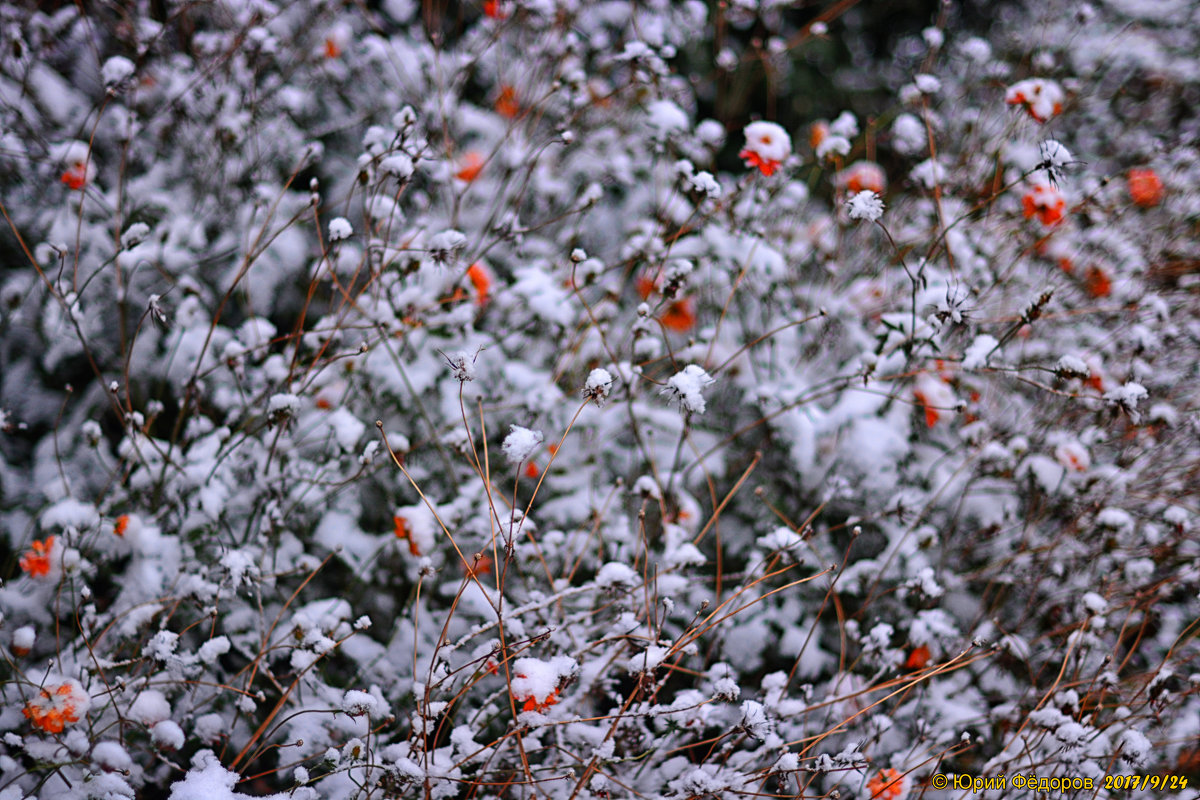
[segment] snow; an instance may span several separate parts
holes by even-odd
[[[986,365],[991,354],[997,347],[999,343],[997,339],[989,334],[981,334],[974,339],[964,352],[962,363],[962,367],[967,370],[975,370]]]
[[[197,654],[198,660],[202,663],[210,664],[215,662],[222,655],[229,652],[231,645],[227,636],[219,635],[205,642],[199,649]]]
[[[271,415],[294,415],[300,410],[300,400],[296,395],[288,393],[279,393],[271,396],[268,403],[268,413]]]
[[[132,76],[136,70],[133,62],[122,56],[113,56],[106,60],[101,69],[102,80],[106,86],[112,87],[122,83]]]
[[[132,769],[133,761],[123,746],[116,741],[104,741],[96,744],[92,749],[92,760],[103,769],[109,771],[126,771]]]
[[[688,115],[676,104],[669,100],[658,100],[651,103],[647,108],[649,125],[654,131],[657,137],[664,138],[673,133],[687,130],[690,126]]]
[[[541,432],[519,426],[513,425],[509,433],[504,440],[502,450],[509,464],[517,465],[529,460],[542,444],[544,438]]]
[[[338,242],[350,238],[353,234],[353,228],[350,222],[343,217],[336,217],[329,222],[328,229],[328,237],[330,242]]]
[[[884,212],[884,205],[878,194],[872,191],[862,191],[853,195],[846,203],[847,210],[851,219],[858,220],[865,220],[869,222],[874,222],[880,219]]]
[[[669,379],[663,393],[671,393],[679,402],[682,410],[690,414],[704,414],[706,406],[702,391],[715,382],[701,366],[694,364],[690,364]]]
[[[201,750],[193,756],[190,769],[181,781],[173,783],[167,800],[250,800],[250,796],[233,791],[234,786],[241,780],[241,776],[224,768],[212,750]],[[287,792],[268,796],[268,800],[285,800],[290,797]]]
[[[348,690],[343,697],[341,708],[348,716],[359,716],[368,715],[375,718],[380,716],[381,705],[377,699],[369,693],[357,690]]]
[[[165,750],[178,750],[182,748],[185,742],[185,735],[181,727],[172,720],[163,720],[153,725],[151,729],[151,737],[156,746]]]
[[[23,651],[28,652],[33,648],[36,638],[36,629],[32,626],[27,625],[19,628],[13,632],[12,641],[12,649],[15,651]]]
[[[140,692],[127,711],[127,715],[148,727],[167,719],[171,716],[171,706],[165,696],[159,691],[150,689]]]
[[[612,589],[619,586],[631,588],[640,585],[641,577],[632,569],[624,564],[616,562],[609,562],[599,569],[596,576],[596,582],[599,586]]]
[[[744,128],[744,133],[746,141],[745,150],[755,153],[764,161],[771,162],[781,162],[787,159],[792,150],[791,138],[781,126],[773,122],[760,121],[751,123]]]
[[[627,668],[630,673],[651,673],[672,653],[669,648],[656,645],[651,645],[641,652],[631,657],[627,663]]]
[[[613,377],[605,368],[594,368],[589,374],[584,386],[583,393],[584,397],[595,401],[598,406],[612,393]]]

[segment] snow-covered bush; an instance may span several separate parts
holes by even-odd
[[[960,796],[934,776],[1088,778],[1105,798],[1104,776],[1130,772],[1200,778],[1197,605],[1200,582],[1200,380],[1200,148],[1200,12],[1185,2],[1001,3],[987,31],[949,5],[883,49],[869,3],[816,14],[779,2],[508,0],[350,4],[220,0],[83,11],[72,3],[0,8],[0,332],[0,514],[3,552],[0,798],[509,797]],[[791,102],[822,73],[838,98]]]

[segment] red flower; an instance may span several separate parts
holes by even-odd
[[[482,307],[487,304],[492,280],[486,268],[481,263],[477,262],[470,266],[467,272],[467,276],[476,292],[476,304]]]
[[[393,516],[394,532],[397,539],[407,539],[409,543],[410,554],[414,556],[421,556],[419,548],[415,540],[411,535],[411,530],[408,521],[404,516]]]
[[[80,190],[86,185],[88,174],[87,165],[83,162],[74,162],[66,172],[62,173],[60,180],[72,190]]]
[[[52,566],[51,555],[56,537],[51,536],[42,541],[34,541],[31,546],[31,550],[21,557],[19,564],[22,570],[32,577],[42,577],[48,575]]]
[[[1023,212],[1026,219],[1036,215],[1044,226],[1053,226],[1062,220],[1066,206],[1065,198],[1058,189],[1048,184],[1036,184],[1023,198]]]
[[[1091,296],[1095,298],[1107,297],[1111,294],[1112,286],[1111,278],[1103,268],[1095,266],[1089,266],[1084,276],[1084,284],[1086,289]]]
[[[541,713],[558,702],[558,689],[556,688],[544,698],[540,701],[531,695],[525,698],[522,708],[523,712],[534,711]],[[516,677],[524,677],[520,675]]]
[[[483,4],[483,13],[488,17],[494,19],[501,20],[507,17],[506,11],[502,5],[501,0],[486,0]]]
[[[691,329],[695,324],[696,319],[692,306],[692,299],[684,298],[672,303],[668,308],[659,318],[660,322],[668,329],[677,332],[685,332]]]
[[[931,656],[929,648],[925,645],[921,645],[913,650],[909,655],[905,663],[906,669],[916,670],[923,669],[927,664]]]
[[[757,168],[766,176],[771,176],[781,163],[779,161],[771,160],[764,160],[758,153],[744,148],[739,154],[739,158],[743,159],[747,167],[752,167]]]
[[[470,151],[464,155],[459,171],[455,175],[455,177],[468,183],[474,181],[482,171],[484,164],[484,159],[478,152]]]
[[[516,91],[514,87],[510,85],[502,85],[500,93],[495,102],[495,110],[501,115],[510,119],[515,118],[521,109],[517,101]]]
[[[129,515],[120,515],[116,520],[114,526],[114,533],[119,536],[124,536],[129,522]]]
[[[1147,208],[1159,205],[1163,198],[1164,188],[1161,180],[1153,170],[1148,169],[1131,169],[1128,174],[1128,191],[1133,202],[1140,207]]]

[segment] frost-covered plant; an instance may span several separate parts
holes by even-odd
[[[464,797],[941,796],[934,773],[1092,778],[1132,771],[1197,777],[1197,496],[1198,198],[1196,11],[1187,3],[1009,3],[983,39],[951,10],[871,63],[871,17],[862,7],[805,20],[781,3],[494,1],[462,4],[457,18],[408,0],[362,5],[254,2],[134,4],[124,16],[8,7],[0,10],[0,192],[6,261],[0,289],[0,504],[8,566],[0,595],[7,668],[0,689],[0,798]],[[806,54],[847,88],[846,107],[827,120],[729,111],[724,87],[761,68],[768,92],[800,84]]]

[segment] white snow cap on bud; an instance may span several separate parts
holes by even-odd
[[[583,394],[584,398],[594,400],[597,405],[602,405],[603,401],[611,394],[613,379],[612,374],[602,368],[596,368],[591,371],[585,383]]]
[[[702,394],[702,390],[715,381],[701,366],[695,364],[691,364],[668,380],[667,387],[663,392],[674,394],[684,410],[690,413],[701,414],[706,410],[705,400]]]
[[[114,56],[106,60],[101,70],[102,79],[106,87],[112,87],[122,83],[134,74],[136,65],[130,60],[122,56]]]
[[[885,209],[885,205],[877,193],[865,189],[855,194],[847,201],[846,206],[851,219],[873,222],[881,218]]]
[[[746,141],[744,150],[754,153],[764,162],[781,162],[787,159],[792,150],[791,139],[787,132],[778,124],[765,121],[757,121],[747,125],[744,130]]]
[[[334,242],[341,241],[350,237],[353,233],[353,229],[351,223],[346,219],[342,217],[337,217],[330,221],[328,231],[329,241]]]
[[[502,449],[509,463],[516,465],[527,461],[542,443],[544,437],[541,432],[519,426],[513,425],[510,432],[503,442]]]
[[[461,382],[472,381],[476,378],[475,355],[464,350],[461,350],[447,357],[448,362],[454,377]]]

